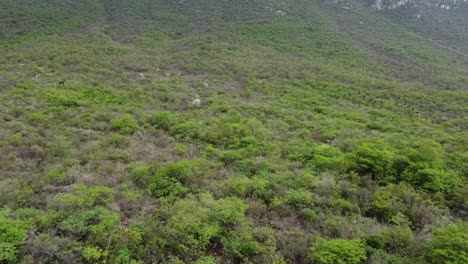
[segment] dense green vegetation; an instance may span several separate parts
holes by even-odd
[[[467,263],[468,161],[468,66],[467,9],[427,11],[441,22],[410,19],[410,8],[379,12],[355,4],[347,10],[325,1],[225,0],[133,0],[2,0],[0,7],[0,263],[422,263]],[[200,98],[200,105],[191,103]]]

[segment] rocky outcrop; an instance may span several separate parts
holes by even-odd
[[[363,3],[367,6],[379,10],[393,9],[398,8],[403,6],[424,7],[432,7],[444,9],[448,10],[457,8],[464,4],[468,4],[468,0],[364,0]]]

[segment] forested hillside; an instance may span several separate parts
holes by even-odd
[[[281,0],[0,0],[0,263],[313,263],[317,264],[400,263],[468,263],[468,2],[450,0],[450,8],[409,2],[396,6],[389,1]]]

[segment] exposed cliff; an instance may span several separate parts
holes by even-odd
[[[451,10],[456,9],[464,5],[468,5],[468,0],[356,0],[327,0],[346,9],[350,8],[354,5],[363,5],[363,6],[378,10],[385,10],[396,9],[401,7],[430,8],[435,8],[447,10]]]
[[[458,8],[460,5],[468,3],[468,0],[364,0],[364,5],[380,10],[393,9],[404,6],[428,7],[434,7],[448,10]]]

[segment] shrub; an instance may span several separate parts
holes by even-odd
[[[253,178],[241,177],[243,178],[233,178],[228,181],[228,185],[231,193],[241,198],[248,196],[263,197],[265,193],[267,185],[267,181],[264,179],[255,177]]]
[[[131,174],[132,179],[135,184],[136,185],[140,187],[146,187],[149,182],[150,178],[151,168],[149,165],[143,164],[134,164],[136,165],[129,166],[130,176]]]
[[[1,210],[0,213],[0,262],[12,263],[16,261],[16,256],[18,247],[26,240],[27,236],[27,232],[32,226],[29,222],[20,220],[15,220],[10,218],[10,210]]]
[[[223,225],[227,226],[236,224],[240,222],[244,219],[244,215],[245,211],[248,207],[243,201],[238,198],[231,197],[231,198],[220,199],[216,201],[214,208],[214,213],[212,216],[215,221]]]
[[[289,160],[298,162],[305,163],[313,159],[314,157],[314,153],[315,149],[313,143],[309,141],[295,141],[290,144],[283,155]]]
[[[370,174],[374,179],[385,183],[392,182],[394,179],[394,173],[392,167],[395,155],[393,151],[388,144],[382,141],[372,141],[370,142],[366,142],[361,145],[354,151],[349,156],[350,170],[355,171],[362,175]]]
[[[99,263],[97,262],[105,263],[104,259],[108,257],[109,252],[106,250],[101,249],[97,247],[87,246],[85,247],[83,247],[81,251],[84,258],[85,259],[89,262],[94,263]]]
[[[311,210],[313,209],[307,208],[305,208],[301,210],[301,213],[305,220],[310,221],[314,221],[317,217],[315,211]]]
[[[58,207],[62,207],[66,210],[71,210],[79,208],[90,208],[101,205],[101,206],[106,205],[112,201],[114,197],[114,190],[111,188],[103,186],[94,186],[88,187],[83,184],[76,184],[70,193],[60,194],[56,196],[55,201],[55,205]]]
[[[176,118],[171,112],[163,111],[164,112],[159,112],[155,113],[152,119],[152,125],[156,127],[167,131],[171,129],[171,128],[176,122]]]
[[[366,258],[366,252],[363,243],[359,240],[335,239],[326,240],[321,238],[318,238],[310,249],[310,253],[307,258],[317,264],[357,264],[363,262]]]
[[[149,187],[151,191],[156,197],[169,196],[176,196],[187,188],[194,190],[206,185],[211,176],[211,170],[215,165],[214,163],[204,159],[196,159],[194,160],[183,160],[166,165],[157,171],[150,181],[150,185]]]
[[[126,135],[116,134],[112,134],[102,140],[102,146],[106,147],[109,146],[119,147],[124,146],[129,142]]]
[[[0,180],[0,207],[6,206],[14,203],[18,196],[20,196],[20,189],[19,191],[20,185],[20,181],[15,179],[4,179]]]
[[[286,201],[291,205],[297,208],[303,208],[311,206],[313,203],[312,196],[310,192],[304,189],[299,189],[295,190],[289,190],[286,194]]]
[[[172,133],[174,136],[180,139],[196,139],[200,138],[202,129],[203,127],[203,123],[197,120],[190,120],[173,126]]]
[[[445,228],[439,228],[434,230],[429,254],[428,255],[428,259],[430,263],[442,263],[461,264],[468,263],[468,223],[464,222],[460,222]]]
[[[197,196],[189,195],[186,199],[182,199],[175,202],[172,207],[168,209],[166,223],[162,228],[160,236],[165,240],[161,246],[169,249],[173,252],[191,259],[195,259],[199,254],[203,252],[212,239],[220,233],[221,229],[216,221],[212,221],[213,207],[216,203],[210,195],[206,194],[201,194]]]
[[[119,214],[111,212],[107,209],[101,207],[97,207],[89,210],[82,210],[71,212],[59,211],[50,219],[51,225],[56,227],[65,234],[72,234],[75,236],[80,237],[92,243],[104,243],[109,237],[112,234],[118,229],[118,225],[120,218]]]
[[[404,255],[412,255],[415,251],[415,239],[412,231],[409,227],[405,226],[396,226],[384,230],[377,235],[376,236],[380,237],[380,240],[383,244],[383,248],[387,252],[394,253],[398,253]]]
[[[314,152],[313,159],[313,164],[316,168],[324,170],[335,170],[340,169],[343,165],[344,160],[345,156],[339,149],[329,145],[323,144],[316,147]]]
[[[125,115],[121,119],[117,119],[111,120],[111,122],[112,128],[124,134],[130,134],[134,133],[137,129],[138,127],[138,123],[131,115],[127,114]]]
[[[182,184],[175,178],[171,178],[161,173],[157,173],[156,175],[151,178],[149,186],[150,191],[153,196],[157,198],[165,197],[172,198],[170,199],[177,197],[179,194],[188,190],[182,186]]]
[[[454,193],[460,190],[462,186],[463,182],[462,178],[454,171],[448,171],[440,169],[427,168],[425,169],[419,170],[410,176],[409,181],[415,186],[419,186],[429,191],[433,192]]]
[[[256,145],[256,138],[266,135],[262,125],[259,121],[252,119],[246,119],[238,115],[234,115],[230,116],[226,115],[221,115],[214,120],[212,124],[207,130],[205,137],[206,141],[217,146],[239,148],[239,147],[254,146]]]
[[[256,241],[250,240],[229,239],[223,238],[222,240],[223,246],[224,246],[227,253],[232,256],[240,258],[245,258],[253,255],[257,253],[258,248],[258,244]]]
[[[332,205],[335,210],[343,215],[348,215],[359,214],[360,211],[358,206],[353,203],[350,201],[343,199],[340,198],[333,201]]]
[[[431,224],[437,219],[440,214],[440,210],[429,200],[422,194],[416,191],[409,185],[403,183],[398,185],[391,184],[377,190],[372,196],[372,201],[366,210],[367,215],[377,217],[378,219],[386,221],[390,223],[405,224],[409,220],[412,227],[422,227],[425,225]]]
[[[46,172],[42,177],[42,181],[43,181],[50,184],[66,184],[67,182],[67,176],[65,172],[61,169],[59,168],[55,168]]]

